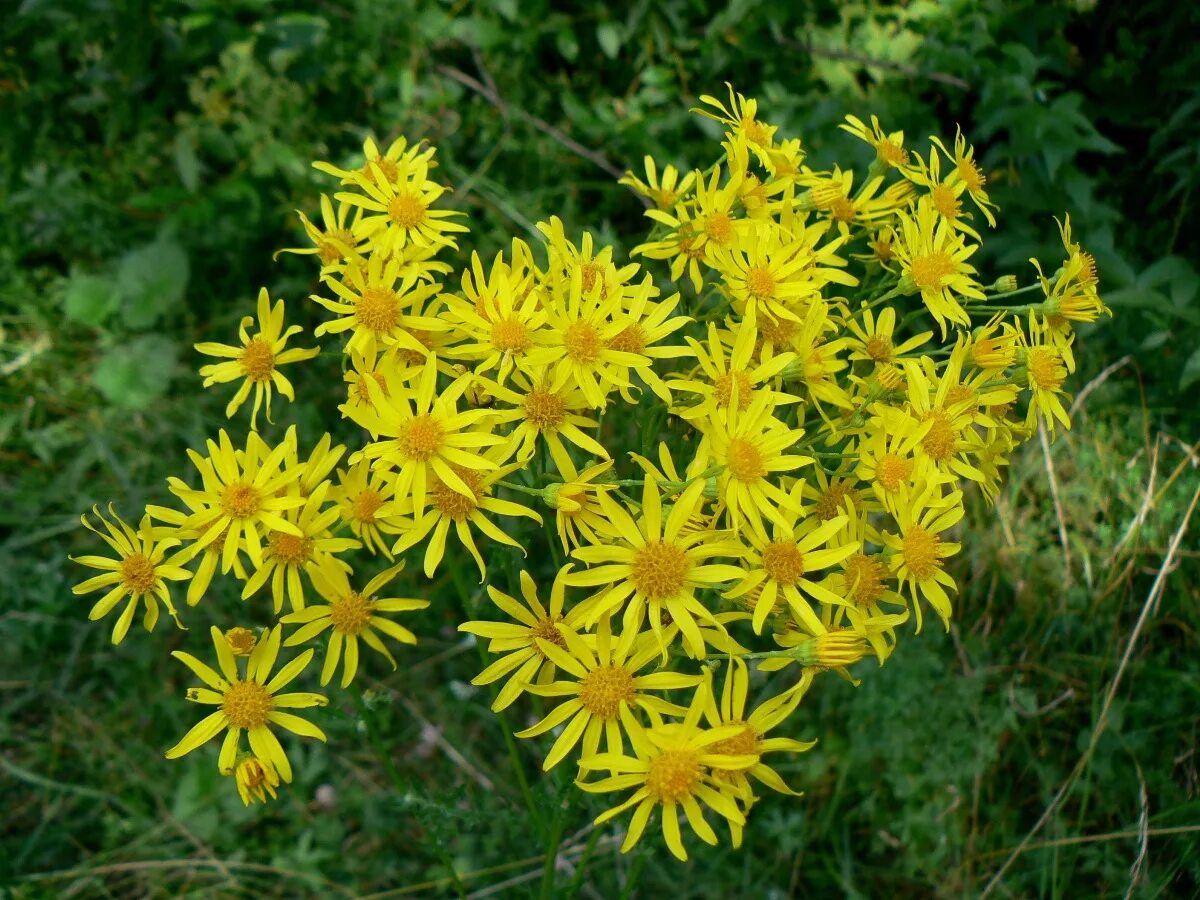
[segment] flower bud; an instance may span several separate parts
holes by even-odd
[[[255,634],[249,629],[241,627],[235,627],[227,630],[224,635],[232,653],[236,656],[248,656],[255,648],[257,641]]]
[[[1008,293],[1017,290],[1019,285],[1016,275],[1004,275],[997,279],[991,286],[990,291],[1000,293]]]
[[[858,635],[848,631],[834,631],[812,638],[796,646],[790,653],[804,666],[813,666],[823,668],[844,667],[860,661],[867,653],[866,641]]]

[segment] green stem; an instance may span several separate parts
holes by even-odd
[[[504,480],[499,480],[495,483],[500,486],[528,494],[533,495],[542,496],[542,490],[529,487]]]
[[[1002,299],[1030,292],[1041,288],[1040,282],[1038,283],[1011,291],[989,295],[985,295],[985,302],[990,303]]]

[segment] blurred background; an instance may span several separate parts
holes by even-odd
[[[585,830],[603,801],[575,799],[559,859],[556,895],[1029,897],[1196,896],[1200,891],[1200,565],[1195,532],[1183,534],[1200,486],[1200,230],[1194,226],[1200,159],[1200,6],[1170,2],[770,3],[746,0],[332,2],[4,0],[0,36],[0,892],[18,897],[232,895],[531,896],[543,882],[542,836],[516,794],[502,723],[469,683],[479,656],[453,632],[463,613],[432,584],[433,609],[410,620],[422,640],[399,672],[374,681],[361,704],[337,700],[325,718],[332,741],[296,750],[297,783],[271,806],[245,809],[204,751],[171,764],[161,754],[190,723],[185,671],[166,656],[184,640],[167,623],[114,649],[69,588],[84,575],[64,558],[92,546],[77,517],[94,503],[114,502],[128,519],[167,497],[165,476],[186,470],[184,451],[222,427],[226,392],[201,392],[194,341],[230,341],[263,284],[310,333],[322,316],[305,298],[316,286],[311,259],[272,253],[306,243],[293,210],[313,212],[327,180],[309,167],[312,158],[351,161],[366,135],[430,140],[474,231],[462,248],[490,256],[552,213],[626,252],[646,230],[640,205],[614,178],[649,154],[682,167],[709,165],[717,129],[687,109],[729,79],[786,135],[802,136],[813,166],[868,156],[835,126],[845,114],[874,115],[914,143],[961,126],[978,148],[1002,217],[980,253],[982,271],[1029,277],[1028,257],[1060,258],[1055,216],[1070,212],[1077,239],[1094,254],[1114,322],[1080,331],[1075,428],[1050,445],[1027,444],[994,508],[976,501],[955,576],[964,587],[954,630],[910,637],[886,670],[865,672],[861,688],[826,678],[792,721],[818,748],[778,767],[804,798],[767,797],[755,810],[743,850],[704,849],[682,870],[653,837],[627,857]],[[298,370],[297,397],[276,420],[312,438],[327,428],[341,390],[312,366]],[[537,773],[537,753],[519,748],[534,793],[548,809],[574,791]],[[228,585],[190,617],[193,636],[238,608]],[[367,717],[391,749],[382,761],[368,741]]]

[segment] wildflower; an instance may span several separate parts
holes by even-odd
[[[313,358],[320,352],[318,348],[303,349],[299,348],[285,349],[289,337],[303,330],[298,326],[291,326],[284,332],[284,302],[280,300],[272,306],[266,288],[261,288],[258,298],[257,321],[258,330],[252,337],[247,330],[255,322],[255,318],[248,316],[242,319],[239,328],[240,347],[214,343],[198,343],[194,348],[204,355],[230,358],[230,361],[200,367],[200,373],[204,378],[204,387],[245,379],[226,407],[226,416],[231,418],[254,390],[254,402],[251,418],[251,428],[256,429],[257,414],[264,400],[268,422],[271,415],[272,386],[289,400],[294,402],[294,391],[290,381],[278,370],[280,366]]]
[[[849,345],[851,349],[850,359],[870,360],[877,367],[884,364],[894,364],[927,343],[932,336],[932,331],[923,331],[897,344],[895,342],[896,310],[891,306],[885,306],[877,315],[864,305],[861,324],[856,317],[849,317],[845,323],[853,335]]]
[[[255,801],[266,804],[268,793],[272,800],[277,797],[277,788],[280,782],[279,776],[270,762],[250,754],[239,754],[240,758],[237,762],[233,771],[239,795],[244,805],[248,806]]]
[[[608,458],[608,451],[583,429],[598,429],[598,422],[586,414],[591,406],[581,389],[569,382],[555,389],[545,377],[534,380],[522,375],[515,375],[511,389],[493,381],[481,380],[477,387],[504,405],[496,408],[493,421],[497,425],[517,422],[509,437],[509,441],[518,459],[527,460],[533,455],[540,437],[560,470],[571,465],[564,438],[583,451],[596,457]]]
[[[538,644],[540,639],[565,649],[567,645],[562,630],[579,630],[583,624],[578,606],[564,614],[566,584],[564,577],[572,568],[570,563],[560,569],[552,585],[548,609],[538,600],[536,583],[526,570],[522,570],[519,577],[524,607],[514,598],[489,585],[487,592],[493,603],[516,622],[501,622],[486,620],[472,620],[459,625],[458,630],[489,639],[488,652],[502,655],[471,680],[473,685],[490,684],[507,675],[508,679],[498,693],[491,707],[495,711],[505,710],[533,682],[544,685],[552,680],[557,669]]]
[[[894,252],[902,271],[901,290],[907,293],[920,293],[923,301],[938,324],[945,338],[947,321],[969,327],[970,319],[958,298],[984,300],[983,292],[973,276],[977,271],[965,261],[978,249],[978,245],[968,245],[945,221],[941,220],[927,198],[921,198],[912,214],[899,213],[900,229]]]
[[[612,468],[612,460],[608,459],[578,471],[568,456],[555,460],[562,481],[549,484],[542,491],[542,496],[547,505],[555,510],[556,528],[565,553],[585,543],[596,544],[604,540],[598,535],[609,530],[608,520],[599,503],[598,497],[601,492],[616,488],[599,480]]]
[[[673,165],[664,166],[660,180],[654,159],[648,155],[643,158],[647,181],[642,181],[629,171],[617,182],[629,187],[639,194],[649,199],[661,210],[669,210],[678,202],[688,196],[696,179],[696,173],[692,171],[687,172],[680,181],[679,173]]]
[[[726,82],[729,93],[728,105],[709,95],[700,95],[700,102],[713,109],[694,107],[691,111],[729,127],[733,135],[746,141],[759,154],[764,155],[773,145],[773,139],[778,127],[762,122],[757,118],[758,106],[756,99],[748,99],[741,94],[735,92],[731,84]]]
[[[276,252],[275,257],[282,253],[290,253],[300,255],[316,255],[320,261],[322,276],[342,271],[346,262],[367,251],[360,238],[354,233],[349,218],[355,207],[340,202],[335,210],[329,197],[323,193],[320,198],[321,217],[323,228],[318,228],[302,211],[296,211],[304,229],[313,246],[304,248],[285,248]]]
[[[405,524],[398,513],[399,505],[394,501],[393,482],[380,472],[372,472],[368,459],[362,458],[348,469],[338,471],[338,486],[333,489],[331,497],[338,504],[338,515],[371,553],[380,553],[391,559],[390,543],[384,536],[401,534]]]
[[[987,180],[974,157],[974,147],[968,144],[960,126],[956,132],[953,154],[947,150],[939,137],[931,137],[931,141],[955,166],[954,176],[964,184],[968,194],[991,227],[997,226],[992,210],[999,209],[990,199],[985,189]]]
[[[299,735],[325,741],[325,734],[318,726],[283,709],[322,706],[328,702],[323,695],[312,693],[278,693],[306,669],[313,656],[311,648],[292,660],[272,676],[282,637],[282,626],[266,629],[247,661],[244,676],[240,678],[234,655],[219,628],[212,626],[211,632],[220,672],[184,651],[173,651],[171,655],[187,666],[206,686],[190,688],[186,697],[192,702],[220,707],[191,728],[180,741],[166,752],[166,758],[175,759],[193,751],[225,731],[217,766],[222,773],[232,771],[237,759],[241,735],[245,732],[254,755],[272,766],[286,783],[292,780],[291,765],[278,739],[269,726],[273,725]]]
[[[177,553],[168,559],[167,552],[181,542],[175,538],[157,538],[152,531],[150,513],[144,515],[136,531],[109,508],[113,521],[106,519],[96,506],[93,513],[106,530],[101,531],[89,521],[86,515],[80,517],[83,526],[97,535],[117,553],[118,559],[92,555],[69,558],[73,561],[88,567],[102,570],[102,574],[87,579],[71,588],[76,596],[106,588],[106,593],[89,610],[89,620],[95,621],[105,617],[123,598],[128,597],[128,602],[113,627],[111,638],[114,645],[121,643],[127,633],[140,600],[144,602],[143,625],[148,632],[152,632],[159,618],[158,602],[162,602],[178,627],[183,628],[171,599],[168,581],[182,581],[190,578],[192,573],[178,565],[187,559]]]
[[[378,614],[410,611],[429,607],[428,601],[421,599],[397,598],[380,598],[375,595],[403,569],[403,562],[385,570],[374,577],[359,592],[351,587],[348,569],[329,567],[318,568],[311,573],[312,583],[325,602],[298,609],[281,619],[281,623],[300,626],[283,644],[289,647],[304,644],[327,629],[331,633],[320,677],[321,686],[327,685],[336,670],[339,660],[343,661],[342,687],[348,687],[357,672],[359,660],[359,639],[388,660],[394,670],[397,662],[376,632],[380,632],[402,643],[415,644],[418,640],[410,630]]]
[[[859,117],[847,115],[843,124],[837,126],[870,145],[876,151],[876,158],[880,166],[887,168],[895,167],[899,168],[907,165],[908,155],[904,147],[904,131],[888,133],[883,131],[876,116],[870,116],[870,129]]]
[[[1052,434],[1057,420],[1066,429],[1070,429],[1070,418],[1061,400],[1065,393],[1061,387],[1069,372],[1066,355],[1062,349],[1051,340],[1048,325],[1039,324],[1031,311],[1028,337],[1022,336],[1019,341],[1022,364],[1019,376],[1030,393],[1030,401],[1024,427],[1031,428],[1039,417]]]
[[[896,508],[895,516],[900,534],[885,532],[882,537],[885,546],[890,550],[889,567],[903,587],[907,587],[913,600],[918,632],[922,625],[921,598],[927,600],[941,618],[948,631],[951,606],[947,589],[955,590],[955,581],[944,569],[943,559],[959,552],[960,544],[944,540],[942,534],[959,521],[964,514],[961,491],[953,490],[943,496],[940,486],[928,484],[911,491],[905,490]]]

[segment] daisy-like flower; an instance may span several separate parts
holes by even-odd
[[[309,605],[282,618],[281,623],[300,626],[283,644],[289,647],[303,644],[326,630],[330,630],[330,637],[319,681],[323,687],[331,681],[340,659],[343,663],[341,686],[345,688],[353,681],[359,665],[359,640],[386,658],[395,670],[397,663],[376,631],[405,644],[417,644],[416,636],[408,629],[379,614],[404,612],[427,608],[428,600],[408,598],[380,598],[375,595],[403,569],[403,562],[385,570],[374,577],[360,591],[352,588],[346,569],[325,567],[312,571],[312,583],[325,602]]]
[[[878,118],[874,115],[870,115],[870,127],[856,116],[847,115],[845,123],[839,124],[839,128],[849,133],[870,145],[876,151],[876,160],[883,168],[904,167],[908,162],[908,154],[904,147],[904,131],[887,133],[881,128]]]
[[[292,781],[292,768],[282,746],[270,726],[274,725],[301,736],[326,741],[325,734],[320,728],[305,719],[283,710],[327,705],[327,698],[317,693],[278,693],[305,670],[315,653],[311,648],[287,663],[272,677],[282,638],[282,626],[266,630],[247,659],[244,675],[240,675],[233,651],[221,630],[213,626],[211,632],[219,668],[218,672],[187,652],[173,651],[171,655],[187,666],[207,687],[188,688],[187,699],[195,703],[220,707],[199,722],[174,746],[165,753],[167,759],[176,759],[195,750],[225,731],[217,766],[222,773],[232,772],[236,763],[242,733],[246,732],[253,755],[271,766],[285,783]]]
[[[323,507],[331,482],[325,481],[308,497],[302,507],[283,512],[282,516],[301,532],[300,536],[275,530],[268,531],[261,564],[243,586],[242,600],[251,597],[270,581],[275,615],[280,614],[286,594],[293,612],[304,609],[306,604],[301,572],[312,580],[317,572],[338,569],[349,573],[351,566],[336,555],[362,546],[355,539],[334,537],[329,530],[339,518],[337,506]]]
[[[978,244],[969,245],[937,212],[928,197],[921,197],[911,213],[899,212],[899,235],[893,250],[902,272],[900,288],[904,293],[919,293],[945,338],[947,321],[969,328],[970,317],[959,300],[984,299],[984,294],[974,277],[976,270],[965,261],[978,249]]]
[[[567,645],[561,629],[576,630],[582,628],[582,619],[576,606],[567,613],[563,611],[566,587],[563,576],[573,568],[569,563],[559,571],[552,585],[548,609],[537,597],[537,585],[526,570],[520,572],[520,591],[525,604],[489,585],[486,590],[493,603],[513,621],[473,620],[460,624],[458,630],[489,639],[488,652],[502,655],[471,680],[473,685],[486,685],[508,676],[491,707],[495,711],[503,710],[516,700],[531,682],[546,684],[552,680],[557,669],[538,644],[539,638],[564,649]]]
[[[452,217],[466,215],[460,211],[431,208],[449,188],[429,179],[431,152],[417,156],[403,155],[397,160],[394,177],[375,160],[368,161],[369,174],[353,173],[353,183],[362,193],[347,191],[336,194],[335,199],[360,208],[362,212],[355,224],[356,235],[372,240],[373,251],[385,255],[397,254],[410,245],[423,249],[433,249],[444,246],[458,247],[453,234],[469,232],[467,226],[451,221]]]
[[[424,559],[424,573],[431,578],[443,559],[448,534],[452,527],[461,544],[469,551],[479,567],[482,582],[487,577],[487,568],[471,533],[471,525],[493,540],[520,549],[521,545],[489,519],[486,514],[527,517],[541,524],[541,516],[525,506],[493,496],[492,491],[496,482],[524,465],[521,461],[500,465],[508,454],[507,448],[497,448],[484,457],[491,468],[477,469],[453,466],[450,472],[457,482],[453,485],[442,479],[440,473],[433,475],[428,487],[427,503],[423,502],[420,513],[415,508],[415,499],[398,502],[401,513],[413,519],[412,527],[403,532],[392,548],[393,553],[399,554],[428,538]],[[405,495],[397,488],[397,497]],[[464,493],[458,485],[467,488]]]
[[[591,232],[583,231],[579,246],[567,237],[562,221],[555,215],[549,221],[537,223],[537,228],[547,241],[548,264],[543,283],[550,291],[566,290],[575,272],[580,274],[582,290],[586,295],[597,289],[602,300],[621,294],[641,267],[634,262],[618,268],[614,260],[614,252],[611,246],[596,247]]]
[[[1025,424],[1026,429],[1032,429],[1039,416],[1049,431],[1053,435],[1056,421],[1069,430],[1071,421],[1061,398],[1067,396],[1062,386],[1071,369],[1073,362],[1051,338],[1049,326],[1038,322],[1035,316],[1031,311],[1027,338],[1023,334],[1019,340],[1021,364],[1017,377],[1031,393]]]
[[[952,604],[946,589],[957,590],[953,578],[944,569],[944,559],[959,552],[961,544],[944,540],[942,534],[960,521],[964,513],[961,491],[953,490],[943,495],[941,485],[929,484],[920,486],[914,491],[904,490],[894,515],[900,534],[882,533],[883,543],[890,552],[889,568],[912,596],[918,633],[922,626],[921,598],[926,599],[940,617],[948,630]]]
[[[853,335],[848,345],[850,349],[849,360],[870,360],[877,367],[887,364],[895,364],[927,343],[933,335],[932,331],[921,332],[897,344],[895,338],[896,313],[893,306],[885,306],[877,315],[864,304],[859,314],[863,321],[854,316],[846,318],[846,325]]]
[[[705,345],[690,337],[686,338],[699,365],[699,372],[688,377],[670,380],[666,383],[671,389],[698,395],[700,403],[679,409],[677,413],[686,419],[709,415],[712,410],[726,408],[733,402],[743,411],[749,407],[752,399],[760,391],[768,393],[778,403],[797,402],[799,398],[785,392],[773,390],[769,385],[795,358],[791,352],[775,353],[755,366],[754,357],[758,336],[755,310],[751,306],[732,334],[721,331],[715,322],[708,322],[708,340]],[[731,350],[726,351],[726,343],[732,343]],[[695,376],[702,373],[703,379]]]
[[[607,298],[602,297],[598,284],[589,291],[584,291],[581,271],[576,268],[566,289],[555,289],[550,300],[546,345],[531,354],[530,363],[546,369],[552,391],[570,383],[577,386],[594,409],[606,406],[606,394],[614,387],[629,387],[629,369],[649,365],[649,359],[640,354],[613,349],[610,343],[632,323],[621,307],[621,294],[611,292]]]
[[[265,399],[266,415],[270,422],[272,386],[290,401],[294,401],[294,391],[290,382],[279,370],[280,366],[313,358],[320,352],[318,348],[285,348],[289,338],[303,330],[300,326],[292,326],[284,330],[284,300],[279,300],[272,306],[266,288],[261,288],[257,303],[257,330],[252,337],[247,328],[256,322],[253,316],[245,316],[239,326],[240,347],[208,342],[195,344],[195,349],[203,355],[226,358],[230,361],[203,366],[200,370],[204,387],[245,379],[226,407],[226,415],[231,418],[254,390],[254,401],[251,418],[251,429],[256,430],[257,414]]]
[[[608,451],[583,429],[598,429],[598,422],[586,414],[592,406],[578,387],[568,383],[555,390],[544,378],[531,378],[517,373],[510,388],[486,379],[478,382],[477,387],[503,405],[495,408],[494,424],[500,425],[517,422],[509,437],[517,459],[526,461],[534,454],[539,437],[544,441],[560,471],[571,466],[569,454],[563,442],[564,438],[588,454],[605,459],[609,457]]]
[[[330,497],[336,502],[340,520],[349,526],[370,552],[382,554],[391,560],[390,542],[384,535],[396,536],[402,532],[405,523],[398,513],[399,506],[394,501],[394,481],[381,472],[372,472],[369,461],[363,458],[346,470],[338,470],[338,484]]]
[[[882,406],[868,424],[864,436],[856,444],[858,464],[854,472],[859,481],[870,485],[875,496],[885,509],[894,512],[904,490],[918,481],[930,480],[931,468],[929,458],[916,456],[916,449],[932,428],[932,420],[921,421],[905,410]]]
[[[705,283],[700,265],[705,257],[705,245],[700,239],[697,223],[694,216],[685,204],[678,204],[671,213],[656,209],[646,210],[646,215],[669,230],[660,240],[647,241],[635,247],[631,252],[631,256],[644,256],[650,259],[670,261],[670,274],[673,282],[680,284],[686,274],[696,293],[700,293]]]
[[[969,196],[993,229],[997,225],[992,211],[999,207],[991,201],[985,189],[987,180],[974,157],[974,147],[968,144],[960,126],[956,132],[953,154],[949,152],[939,138],[935,136],[931,137],[931,142],[946,156],[948,161],[953,161],[955,169],[952,177],[956,178],[964,184]]]
[[[768,732],[776,728],[793,713],[804,694],[809,682],[804,682],[762,702],[748,716],[746,711],[749,687],[749,675],[745,660],[731,656],[719,701],[706,681],[704,717],[709,726],[714,729],[740,725],[741,731],[710,746],[708,751],[714,754],[750,758],[752,762],[740,768],[721,768],[713,771],[714,779],[723,786],[728,785],[747,813],[754,800],[751,777],[774,791],[792,796],[801,796],[801,792],[793,791],[775,770],[762,760],[764,754],[774,752],[802,753],[816,745],[816,741],[800,741],[783,737],[767,737]],[[733,846],[740,847],[742,840],[742,825],[729,820]],[[711,670],[707,670],[706,677],[711,682]]]
[[[649,611],[650,624],[664,656],[667,648],[663,634],[663,612],[680,628],[686,650],[695,658],[705,658],[705,645],[696,620],[719,628],[713,615],[696,596],[696,591],[738,579],[742,571],[734,565],[710,563],[712,557],[737,556],[741,548],[734,542],[721,540],[712,531],[684,531],[703,502],[704,480],[696,480],[678,496],[664,520],[661,493],[656,479],[649,475],[644,479],[641,514],[636,521],[621,505],[604,494],[599,496],[600,505],[610,523],[607,543],[577,548],[572,555],[589,565],[589,569],[565,576],[569,585],[601,588],[580,605],[586,622],[593,623],[624,607],[623,629],[628,632],[639,629]]]
[[[711,265],[713,251],[736,247],[753,226],[751,220],[736,215],[735,211],[740,204],[740,190],[745,173],[743,168],[729,168],[727,181],[722,185],[722,165],[716,165],[707,181],[699,176],[694,198],[688,202],[694,219],[693,227],[695,240],[692,249],[703,252],[702,260]],[[664,212],[651,210],[646,215],[672,228],[681,228],[683,221]]]
[[[239,795],[244,805],[249,806],[254,801],[266,804],[268,795],[275,800],[277,796],[277,788],[280,783],[279,775],[269,761],[260,759],[252,754],[242,753],[235,765],[233,774]]]
[[[731,406],[714,410],[698,427],[704,436],[697,454],[723,467],[717,478],[718,493],[732,530],[737,534],[744,522],[761,537],[765,537],[764,519],[785,525],[784,508],[792,505],[793,499],[777,487],[772,478],[780,473],[791,472],[814,461],[811,457],[787,453],[803,436],[803,430],[789,428],[773,416],[775,405],[770,394],[758,393],[744,411]]]
[[[758,117],[758,102],[752,98],[748,99],[741,94],[735,92],[731,84],[725,82],[729,95],[728,105],[709,95],[700,95],[700,102],[711,108],[695,107],[690,111],[727,126],[735,137],[745,140],[765,164],[766,154],[774,146],[774,136],[778,127],[761,121]]]
[[[366,383],[367,379],[374,380],[384,398],[401,395],[423,369],[428,353],[406,350],[394,345],[381,353],[368,354],[353,350],[348,353],[350,365],[343,374],[343,380],[347,386],[347,397],[346,402],[348,406],[371,405],[371,398]]]
[[[168,478],[169,489],[193,510],[183,525],[201,535],[197,542],[202,548],[223,540],[222,571],[232,568],[238,550],[244,548],[253,566],[262,566],[262,542],[271,530],[302,537],[300,528],[283,517],[283,512],[305,505],[304,497],[289,495],[285,489],[303,474],[299,466],[285,467],[284,463],[291,447],[286,440],[272,449],[254,433],[249,434],[245,451],[236,451],[223,428],[219,433],[219,441],[206,440],[209,456],[203,457],[191,448],[186,452],[201,475],[201,487],[195,490],[174,476]]]
[[[291,425],[285,434],[284,443],[289,447],[283,466],[288,469],[299,469],[300,475],[295,482],[289,485],[289,492],[294,493],[306,498],[312,495],[319,486],[327,482],[334,468],[345,452],[345,445],[332,446],[332,436],[327,433],[323,434],[311,451],[307,460],[302,463],[299,457],[299,443],[296,425]]]
[[[343,270],[346,262],[366,251],[366,247],[351,228],[350,217],[355,208],[345,203],[339,203],[336,209],[327,195],[322,194],[320,200],[322,227],[318,227],[300,210],[296,211],[304,229],[313,246],[305,248],[285,248],[276,252],[275,257],[282,253],[289,253],[301,255],[316,255],[320,261],[322,277]]]
[[[668,210],[689,195],[696,179],[696,171],[689,171],[680,180],[678,170],[672,165],[667,165],[663,168],[660,180],[655,160],[647,154],[643,159],[646,178],[644,182],[629,170],[618,182],[631,188],[637,193],[649,199],[659,210]]]
[[[851,676],[848,669],[869,654],[870,646],[864,637],[849,629],[832,628],[825,625],[811,632],[798,623],[792,622],[783,631],[772,634],[773,641],[787,654],[764,659],[758,665],[759,671],[776,672],[793,665],[800,665],[801,675],[793,690],[804,693],[814,676],[825,671],[832,671],[856,686],[861,682]],[[878,627],[893,627],[904,620],[904,616],[895,616],[893,622]]]
[[[754,631],[760,634],[768,616],[783,600],[799,622],[810,628],[818,627],[819,621],[810,604],[810,597],[819,604],[837,606],[847,601],[813,579],[813,574],[845,559],[859,549],[861,544],[847,539],[843,529],[848,517],[844,514],[826,522],[799,514],[801,489],[798,484],[793,490],[793,507],[784,511],[783,521],[773,523],[772,538],[767,541],[752,531],[747,532],[750,547],[743,558],[743,576],[738,584],[724,594],[726,598],[740,601],[752,609]]]
[[[636,369],[638,375],[664,403],[671,403],[670,391],[651,366],[653,360],[682,358],[690,355],[689,347],[678,345],[664,345],[659,342],[693,320],[690,316],[672,316],[681,298],[677,292],[662,300],[656,300],[660,293],[648,274],[641,284],[625,289],[625,313],[631,320],[624,329],[608,342],[609,349],[636,354],[645,358],[647,362]],[[618,389],[626,403],[637,404],[637,399],[626,386]]]
[[[609,753],[622,753],[624,748],[622,732],[638,727],[634,709],[646,710],[658,715],[682,715],[685,709],[647,692],[688,687],[701,683],[701,676],[662,671],[641,675],[637,673],[659,654],[656,643],[634,629],[624,629],[619,636],[612,636],[609,619],[604,617],[599,626],[592,644],[562,625],[557,629],[566,647],[539,637],[535,640],[544,655],[569,679],[540,684],[527,684],[526,690],[540,696],[569,698],[557,706],[537,724],[516,734],[521,738],[534,737],[566,723],[545,757],[543,769],[548,771],[556,765],[581,741],[584,757],[595,754],[603,737]]]
[[[556,512],[556,529],[565,553],[569,553],[572,547],[602,543],[604,539],[600,535],[607,532],[610,526],[597,498],[601,492],[615,489],[616,485],[606,484],[600,481],[612,467],[612,460],[608,459],[578,471],[568,456],[556,461],[562,481],[549,484],[541,491],[544,502]]]
[[[868,179],[857,192],[853,191],[854,172],[835,166],[833,173],[805,178],[804,182],[810,185],[808,199],[818,211],[818,221],[824,221],[834,226],[843,238],[849,238],[853,227],[868,227],[877,220],[891,218],[897,210],[906,205],[912,194],[912,186],[903,181],[892,185],[877,197],[885,179],[881,174]]]
[[[378,438],[361,451],[362,458],[373,460],[373,468],[396,470],[394,494],[398,498],[411,498],[411,514],[420,518],[426,509],[427,492],[433,479],[470,501],[474,496],[471,488],[458,471],[480,472],[497,468],[498,464],[476,451],[503,443],[505,439],[485,429],[485,423],[494,413],[486,409],[458,411],[458,402],[467,386],[467,379],[460,379],[438,394],[436,359],[429,357],[410,394],[386,397],[373,380],[366,382],[371,400],[370,406],[341,406],[343,414]]]
[[[941,175],[941,157],[937,152],[931,152],[928,163],[918,154],[914,154],[918,162],[903,170],[905,177],[913,183],[927,188],[929,201],[940,217],[958,231],[977,241],[981,241],[980,235],[967,221],[972,215],[963,212],[961,196],[966,190],[966,184],[962,179],[952,175],[944,180]]]
[[[745,726],[732,724],[714,728],[702,728],[700,722],[709,697],[703,686],[698,688],[682,722],[644,729],[635,721],[628,729],[634,757],[621,753],[585,754],[579,763],[582,771],[607,770],[614,774],[596,781],[576,780],[577,787],[592,793],[637,789],[628,799],[598,816],[594,823],[600,825],[633,806],[634,812],[621,850],[626,853],[638,843],[654,810],[661,809],[661,827],[666,845],[677,858],[686,862],[687,854],[680,835],[679,812],[681,808],[691,829],[705,842],[715,846],[719,839],[704,817],[702,805],[707,806],[739,829],[746,820],[737,805],[732,785],[720,778],[718,773],[741,770],[758,762],[754,755],[734,755],[716,750],[722,743],[741,734]]]
[[[167,581],[182,581],[191,578],[191,573],[178,564],[187,560],[186,555],[177,553],[168,559],[166,553],[181,542],[174,537],[160,538],[155,535],[149,512],[144,515],[136,531],[109,507],[113,521],[107,520],[96,506],[92,512],[104,527],[103,532],[90,522],[86,515],[80,516],[83,526],[97,535],[117,553],[117,559],[93,555],[69,557],[72,561],[103,572],[72,587],[73,594],[80,595],[103,589],[107,592],[93,606],[89,613],[89,620],[96,621],[107,615],[123,598],[128,597],[128,602],[113,627],[111,638],[114,645],[121,643],[127,633],[140,600],[145,602],[143,625],[148,632],[152,632],[159,618],[158,604],[160,600],[178,627],[183,628],[171,599]]]
[[[338,177],[343,185],[355,185],[359,178],[373,179],[382,176],[381,180],[390,183],[398,183],[402,172],[407,170],[417,163],[424,164],[428,169],[437,166],[433,160],[436,150],[431,146],[422,147],[420,143],[409,147],[406,137],[400,136],[390,143],[385,151],[381,153],[374,139],[368,135],[363,144],[363,163],[358,169],[344,169],[325,161],[313,161],[313,168]]]
[[[155,536],[173,538],[184,546],[177,556],[176,563],[190,565],[194,560],[200,559],[188,584],[186,599],[187,606],[195,606],[206,593],[219,566],[222,573],[233,572],[237,579],[243,582],[249,577],[243,564],[240,549],[235,547],[232,558],[226,566],[222,560],[228,529],[221,532],[211,543],[205,544],[201,541],[205,530],[188,526],[191,513],[163,506],[149,505],[146,510],[153,520],[166,524],[154,529]],[[192,513],[202,509],[201,505],[191,506]]]
[[[421,282],[419,268],[406,265],[400,256],[385,257],[380,253],[373,253],[365,260],[359,259],[349,265],[340,277],[327,280],[326,285],[338,296],[334,299],[311,295],[313,301],[338,315],[336,319],[323,323],[316,328],[316,336],[353,331],[345,347],[348,352],[358,351],[369,357],[391,345],[425,356],[428,348],[413,335],[416,330],[433,331],[445,330],[447,324],[425,314],[427,301],[441,289],[441,284]]]

